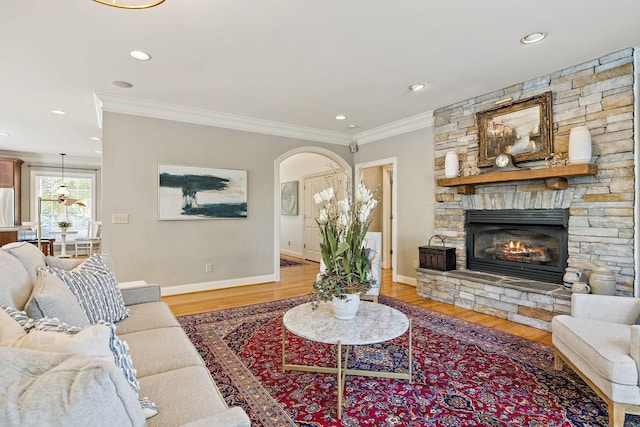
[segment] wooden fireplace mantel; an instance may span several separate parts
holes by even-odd
[[[599,172],[597,164],[573,164],[571,165],[549,167],[534,169],[527,169],[497,172],[490,172],[472,176],[438,179],[436,185],[446,187],[457,187],[457,193],[466,195],[475,194],[475,185],[505,182],[545,179],[546,188],[559,190],[568,188],[568,177],[595,175]]]

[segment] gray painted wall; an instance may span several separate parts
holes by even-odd
[[[164,286],[202,284],[274,275],[274,160],[288,151],[303,146],[318,146],[333,151],[351,163],[354,158],[347,147],[192,124],[105,112],[103,116],[103,219],[104,249],[113,255],[118,279],[124,281],[141,279]],[[186,221],[157,221],[157,171],[158,163],[233,169],[246,169],[248,173],[248,219]],[[111,224],[112,214],[129,214],[129,224]],[[212,263],[212,272],[205,273],[205,263]]]
[[[397,273],[401,282],[405,277],[415,280],[415,269],[418,258],[418,246],[425,245],[432,234],[434,229],[434,188],[435,184],[433,167],[434,163],[434,143],[433,128],[429,127],[378,141],[360,145],[360,151],[354,155],[354,161],[356,165],[364,163],[363,167],[367,167],[366,163],[393,157],[397,157],[397,169],[394,173],[398,188],[397,201],[398,205],[397,212]]]

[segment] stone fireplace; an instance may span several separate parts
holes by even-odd
[[[476,169],[478,157],[478,129],[475,113],[495,107],[497,101],[510,98],[516,101],[552,91],[552,148],[555,153],[567,153],[570,128],[583,125],[589,128],[592,138],[592,163],[597,165],[597,173],[568,178],[566,187],[548,187],[544,179],[528,179],[506,182],[484,182],[469,193],[454,187],[436,185],[434,221],[435,233],[443,237],[447,246],[456,248],[457,270],[445,272],[417,269],[417,291],[419,295],[547,330],[553,315],[570,312],[570,294],[557,278],[567,266],[584,270],[587,276],[592,268],[604,266],[615,272],[618,295],[633,295],[635,273],[634,248],[635,189],[634,184],[634,50],[628,49],[439,109],[434,114],[436,180],[444,179],[444,158],[447,151],[455,151],[460,159],[463,174]],[[515,250],[510,254],[502,245],[522,241],[520,232],[501,222],[499,229],[507,230],[504,234],[494,233],[490,242],[476,242],[465,228],[468,215],[473,211],[484,217],[500,217],[506,211],[532,211],[539,216],[556,211],[566,214],[565,237],[558,237],[558,248],[548,241],[547,255]],[[551,257],[554,273],[546,277],[517,273],[522,265],[511,264],[518,254],[532,265],[536,259],[543,265]],[[498,269],[487,270],[468,255],[479,251],[486,255],[496,254]],[[528,168],[547,168],[544,160],[517,166]],[[486,229],[491,230],[491,224],[485,224]]]

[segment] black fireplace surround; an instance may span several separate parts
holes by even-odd
[[[568,250],[568,209],[552,209],[546,210],[530,209],[528,210],[469,210],[465,212],[467,269],[472,270],[552,283],[562,284],[562,277],[567,266]]]

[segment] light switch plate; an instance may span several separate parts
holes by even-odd
[[[127,224],[129,221],[129,215],[127,214],[112,214],[112,224]]]

